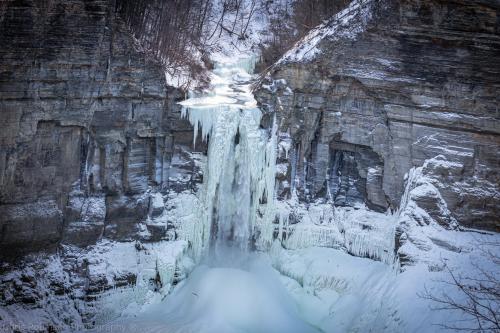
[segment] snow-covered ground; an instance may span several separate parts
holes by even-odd
[[[314,246],[291,250],[284,249],[277,240],[268,253],[239,254],[239,260],[220,266],[200,265],[165,298],[153,297],[141,307],[129,308],[121,317],[95,330],[99,331],[106,327],[120,327],[125,332],[136,332],[138,327],[145,332],[270,332],[437,332],[446,331],[438,325],[454,325],[465,319],[463,313],[451,310],[437,311],[437,305],[424,297],[427,293],[438,296],[447,294],[459,300],[465,297],[450,283],[451,279],[445,265],[458,275],[478,278],[478,267],[500,275],[500,268],[492,265],[488,258],[484,256],[482,244],[498,241],[498,236],[456,232],[456,240],[470,252],[464,253],[437,249],[435,255],[441,258],[442,265],[438,267],[421,263],[407,267],[402,271],[395,265],[350,255],[341,249]],[[108,305],[113,306],[113,298],[107,298]]]
[[[197,267],[186,281],[178,286],[174,292],[163,302],[146,308],[134,318],[126,318],[117,321],[112,324],[124,327],[140,327],[145,332],[187,332],[214,333],[223,332],[227,333],[246,332],[284,332],[295,333],[320,332],[301,318],[298,308],[280,280],[280,275],[269,266],[269,261],[257,256],[248,256],[235,265],[214,267],[203,265]],[[134,329],[130,329],[125,332],[134,332]]]
[[[441,256],[443,265],[440,270],[434,270],[422,263],[405,269],[402,273],[396,267],[364,258],[351,256],[340,250],[314,247],[297,250],[284,250],[277,247],[271,253],[274,267],[283,274],[282,279],[298,305],[300,311],[307,320],[326,332],[436,332],[445,331],[440,325],[447,325],[451,326],[464,324],[463,319],[472,320],[459,311],[447,310],[439,311],[435,309],[439,305],[425,298],[426,293],[439,297],[449,295],[458,300],[465,300],[464,295],[451,283],[451,276],[444,267],[444,262],[457,275],[476,277],[480,274],[477,265],[495,274],[500,274],[500,268],[485,257],[478,247],[486,240],[492,240],[499,237],[484,236],[479,238],[469,233],[465,233],[460,236],[464,244],[474,250],[467,254],[439,251],[436,255]]]

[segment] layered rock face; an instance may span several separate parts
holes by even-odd
[[[278,175],[280,198],[288,198],[294,189],[301,200],[306,202],[324,198],[331,200],[337,205],[353,206],[364,204],[373,209],[382,211],[398,209],[405,186],[405,176],[411,168],[423,165],[426,160],[435,159],[426,164],[424,172],[440,195],[420,193],[416,201],[433,219],[448,228],[457,220],[461,226],[499,230],[500,198],[500,118],[498,112],[500,89],[500,5],[495,2],[477,1],[382,0],[378,1],[354,1],[350,7],[314,31],[291,50],[269,72],[255,93],[270,122],[276,114],[279,123],[281,135]],[[443,212],[441,199],[448,210]]]
[[[150,194],[156,191],[181,190],[189,187],[197,174],[191,154],[192,127],[180,118],[180,107],[175,103],[184,96],[179,90],[167,87],[161,64],[149,58],[136,44],[115,12],[113,1],[102,0],[42,1],[6,1],[0,5],[0,116],[2,123],[0,138],[0,257],[13,257],[33,250],[54,248],[61,242],[82,246],[93,244],[102,236],[116,240],[158,240],[166,237],[167,225],[147,225],[148,216],[159,215],[163,205],[155,202],[163,198]]]

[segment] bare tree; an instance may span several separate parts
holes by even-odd
[[[252,18],[256,11],[257,0],[251,0],[251,3],[246,23],[243,28],[243,24],[242,26],[241,35],[240,33],[241,38],[246,38],[247,30]]]
[[[352,1],[348,0],[295,0],[293,3],[294,14],[293,18],[296,26],[299,32],[298,35],[303,35],[319,24],[324,20],[329,18],[347,6]]]
[[[274,2],[269,0],[115,0],[116,4],[116,11],[129,27],[132,33],[148,53],[161,60],[170,74],[180,71],[187,72],[185,76],[192,78],[199,82],[204,80],[206,64],[203,55],[209,53],[215,46],[224,33],[237,36],[241,41],[248,38],[250,23],[262,8]],[[273,63],[299,39],[307,33],[310,29],[333,15],[350,0],[291,0],[282,2],[279,6],[285,6],[271,23],[269,40],[261,49],[264,68]]]
[[[181,69],[187,70],[189,77],[195,78],[203,73],[203,64],[197,56],[198,52],[203,53],[203,37],[206,32],[205,28],[210,15],[214,0],[116,0],[116,11],[129,27],[132,33],[146,50],[165,64],[168,72],[174,72]]]
[[[432,293],[426,288],[424,293],[419,296],[432,301],[435,304],[432,309],[439,310],[447,310],[458,311],[462,313],[464,317],[462,320],[453,324],[438,324],[443,328],[456,331],[479,332],[500,332],[500,276],[498,276],[498,267],[500,267],[500,242],[482,242],[479,248],[482,256],[488,260],[491,264],[490,268],[486,268],[477,263],[473,262],[474,272],[467,276],[455,272],[446,265],[445,266],[451,280],[441,282],[452,286],[458,292],[452,295],[446,291],[439,294]]]
[[[271,21],[270,30],[270,38],[261,48],[262,59],[258,67],[262,69],[271,65],[278,59],[301,38],[305,36],[310,30],[331,17],[347,6],[351,0],[294,0],[282,3],[281,8],[277,8],[278,17]]]

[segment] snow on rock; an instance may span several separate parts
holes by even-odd
[[[83,247],[96,242],[102,234],[104,229],[104,222],[106,214],[106,205],[104,196],[87,196],[81,191],[76,190],[71,192],[65,212],[66,226],[64,229],[62,243],[71,244]]]
[[[149,213],[152,218],[156,217],[162,214],[164,209],[164,203],[162,194],[157,192],[150,195],[150,203],[149,208],[150,212]]]
[[[426,160],[422,167],[412,168],[406,177],[406,186],[398,213],[398,224],[396,233],[397,251],[401,265],[413,265],[417,262],[425,262],[431,267],[439,264],[441,259],[440,252],[470,252],[470,248],[463,240],[468,233],[461,232],[457,221],[449,210],[446,203],[441,194],[439,188],[443,186],[443,175],[457,172],[456,169],[461,170],[461,164],[445,159],[441,154],[431,159]],[[441,175],[436,178],[436,174]]]
[[[370,19],[370,11],[371,5],[376,1],[370,0],[353,0],[348,7],[338,13],[330,20],[320,25],[314,29],[292,47],[277,63],[278,65],[289,62],[300,62],[311,61],[321,52],[320,47],[321,40],[328,39],[334,40],[343,39],[355,39],[357,35],[364,31],[366,25]]]
[[[7,263],[2,263],[2,273],[0,277],[0,330],[7,332],[16,331],[20,332],[45,332],[49,326],[55,327],[82,326],[81,315],[75,307],[75,301],[68,296],[71,291],[71,279],[69,273],[65,272],[59,257],[55,255],[51,256],[31,256],[26,259],[21,269],[15,269]]]
[[[103,324],[120,315],[159,301],[169,292],[172,285],[183,279],[192,269],[193,263],[186,255],[187,242],[183,241],[150,243],[120,242],[105,240],[87,249],[65,246],[58,255],[33,255],[25,259],[21,269],[14,265],[3,264],[0,276],[0,327],[8,332],[16,329],[21,332],[46,332],[50,327],[70,331],[80,330],[86,327]]]
[[[406,178],[406,187],[399,210],[394,213],[380,213],[369,210],[365,207],[335,207],[331,202],[319,200],[309,203],[300,202],[294,194],[291,199],[275,201],[276,219],[272,227],[273,239],[277,239],[286,249],[302,249],[315,246],[342,249],[351,255],[379,260],[390,265],[395,264],[403,268],[421,262],[434,269],[439,267],[442,253],[469,253],[471,249],[464,237],[458,224],[441,193],[443,175],[451,175],[459,172],[461,165],[440,155],[428,160],[420,167],[411,169]],[[277,165],[277,176],[286,173],[285,166]],[[268,240],[268,244],[273,240]]]
[[[104,324],[121,315],[129,313],[141,308],[147,303],[159,302],[169,291],[179,274],[182,275],[186,269],[190,270],[192,265],[185,256],[187,243],[183,241],[176,242],[142,243],[103,243],[78,260],[88,262],[88,276],[91,281],[96,281],[96,286],[100,285],[97,281],[107,281],[103,286],[105,290],[93,289],[95,300],[93,305],[98,311],[92,320],[97,324]],[[115,289],[121,286],[126,288]]]

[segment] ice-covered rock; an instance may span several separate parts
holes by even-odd
[[[405,187],[404,175],[412,168],[422,166],[426,160],[433,159],[426,167],[428,175],[432,173],[440,180],[425,186],[416,201],[441,224],[448,225],[455,219],[461,226],[497,230],[500,201],[499,155],[500,135],[497,113],[497,97],[499,93],[498,63],[493,61],[499,51],[498,32],[495,28],[498,5],[478,0],[451,4],[433,0],[408,1],[382,0],[352,1],[349,7],[313,30],[300,41],[274,66],[264,75],[260,86],[256,90],[256,97],[264,114],[262,124],[269,125],[269,119],[277,117],[280,133],[286,133],[291,141],[287,157],[278,163],[289,165],[287,174],[279,176],[278,194],[286,199],[292,196],[290,189],[295,188],[300,199],[306,202],[319,198],[332,199],[339,205],[355,206],[360,203],[381,211],[398,209]],[[443,199],[449,211],[441,211]]]
[[[281,242],[286,249],[294,249],[318,246],[342,249],[355,256],[366,257],[384,262],[391,265],[396,261],[394,241],[397,216],[371,211],[364,207],[351,208],[347,207],[334,207],[331,202],[322,203],[317,202],[307,205],[296,202],[281,201],[277,203],[278,211],[277,226],[275,223],[275,238]]]
[[[148,213],[151,218],[154,218],[159,216],[163,213],[165,205],[164,202],[163,197],[161,193],[154,193],[150,195],[149,204],[149,213]]]
[[[58,255],[41,255],[27,257],[21,266],[3,263],[0,278],[0,315],[2,328],[8,331],[35,332],[46,331],[56,327],[61,330],[76,331],[102,324],[124,313],[130,313],[147,304],[158,302],[168,293],[172,286],[184,278],[192,269],[193,263],[186,255],[187,245],[185,241],[171,242],[145,243],[101,241],[85,250],[65,245]]]
[[[65,225],[63,233],[62,242],[66,244],[81,246],[93,245],[99,240],[102,235],[104,228],[106,213],[106,206],[104,196],[86,196],[83,192],[71,192],[65,211]]]
[[[469,251],[462,246],[456,244],[456,234],[460,232],[459,224],[450,211],[438,188],[442,187],[444,169],[448,173],[450,168],[462,167],[459,164],[447,161],[442,155],[437,157],[426,161],[423,166],[411,169],[406,178],[406,188],[401,200],[401,206],[397,214],[396,243],[396,250],[401,265],[412,265],[421,260],[432,266],[438,264],[441,259],[433,255],[437,247],[454,252]]]

